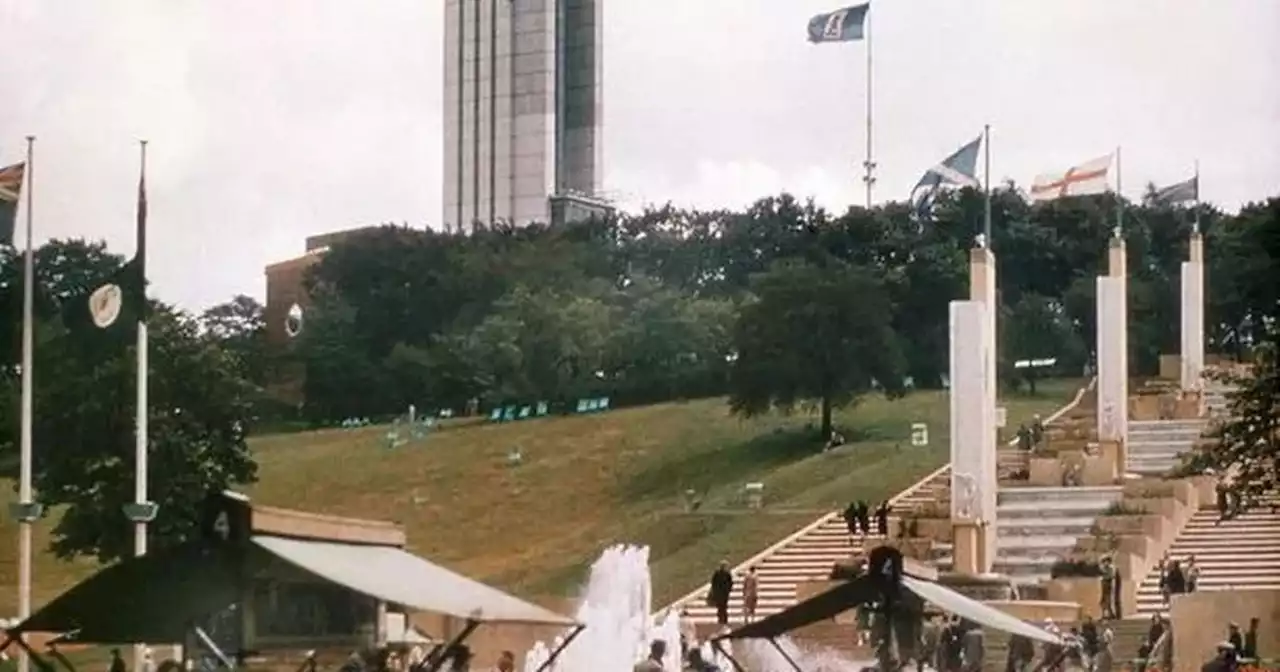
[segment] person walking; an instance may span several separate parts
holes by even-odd
[[[877,533],[881,536],[888,537],[888,516],[892,509],[889,502],[886,500],[879,505],[875,511],[877,529]]]
[[[756,572],[756,568],[752,565],[743,580],[742,590],[744,623],[749,623],[755,621],[755,615],[758,602],[759,578]]]
[[[709,605],[716,608],[718,625],[724,626],[728,624],[728,606],[734,583],[733,577],[729,570],[728,560],[723,560],[712,575],[710,581],[710,590],[708,594]]]

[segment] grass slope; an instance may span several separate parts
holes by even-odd
[[[655,603],[664,603],[696,587],[719,558],[744,559],[824,513],[856,497],[879,501],[903,489],[947,461],[948,402],[945,392],[921,392],[892,403],[876,397],[836,415],[851,446],[823,455],[804,430],[813,417],[773,415],[747,420],[730,416],[722,398],[618,410],[599,415],[540,419],[494,425],[471,422],[449,426],[423,441],[389,451],[381,445],[385,427],[257,437],[252,443],[261,466],[261,482],[250,491],[256,502],[327,513],[394,520],[407,524],[412,549],[443,564],[524,595],[565,595],[579,585],[590,562],[609,544],[624,541],[650,545],[655,578]],[[35,567],[35,600],[41,604],[93,569],[89,562],[63,563],[41,553]],[[1069,399],[1078,385],[1071,381],[1043,384],[1040,396],[1006,398],[1010,424],[1054,411]],[[6,517],[0,525],[0,615],[16,612],[16,526]],[[769,508],[760,513],[744,511],[735,501],[742,483],[763,481]],[[911,422],[928,422],[931,445],[913,449],[908,440]],[[703,508],[696,514],[683,513],[680,496],[687,488],[705,493]],[[515,446],[524,453],[524,465],[509,467],[505,455]],[[37,549],[48,545],[48,521],[37,530]],[[14,499],[6,487],[0,506]]]

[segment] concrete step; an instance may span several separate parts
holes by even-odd
[[[1203,429],[1207,423],[1201,419],[1183,419],[1181,420],[1129,420],[1128,427],[1130,434],[1137,432],[1142,433],[1156,431],[1190,431]]]
[[[999,489],[998,500],[1000,504],[1023,502],[1033,502],[1049,506],[1058,501],[1096,501],[1108,503],[1120,500],[1123,496],[1123,486],[1043,487],[1035,486],[1033,487],[1007,487]]]
[[[1080,537],[1089,535],[1096,518],[1088,516],[1010,519],[1003,519],[997,518],[996,525],[998,538],[1034,537],[1053,536],[1067,536]]]
[[[1128,455],[1148,457],[1157,456],[1170,456],[1177,457],[1187,452],[1192,449],[1193,444],[1187,443],[1152,442],[1150,443],[1136,443],[1129,446]]]
[[[1140,443],[1157,443],[1161,442],[1178,443],[1191,443],[1202,437],[1211,426],[1207,423],[1203,423],[1199,426],[1186,428],[1168,428],[1136,429],[1131,427],[1127,435],[1129,444]]]
[[[997,508],[997,519],[1004,518],[1015,519],[1053,517],[1097,517],[1108,509],[1113,503],[1104,501],[1073,501],[1065,500],[1044,502],[1020,501],[999,504]]]

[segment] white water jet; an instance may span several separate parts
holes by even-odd
[[[850,659],[840,652],[826,647],[811,647],[801,646],[788,637],[781,637],[777,639],[779,645],[794,662],[805,672],[858,672],[866,667],[874,665],[875,661],[856,661]],[[794,668],[773,644],[765,640],[743,640],[735,644],[735,652],[743,666],[751,672],[796,672]]]
[[[563,651],[548,672],[630,672],[636,663],[648,655],[650,642],[659,639],[668,644],[662,667],[668,672],[679,672],[682,668],[680,640],[681,618],[677,611],[652,614],[652,588],[648,547],[618,545],[606,549],[591,567],[576,614],[577,620],[587,626]],[[825,648],[805,649],[784,637],[778,641],[805,672],[857,672],[871,662],[849,661],[837,652]],[[762,640],[746,640],[735,643],[734,650],[749,672],[795,672],[791,666],[770,643]],[[558,637],[550,646],[539,641],[526,654],[523,672],[536,672],[563,640]],[[732,672],[734,667],[705,641],[699,647],[704,659],[720,668],[721,672]]]
[[[679,617],[671,614],[657,623],[651,617],[652,587],[648,564],[648,548],[621,545],[607,548],[592,566],[575,616],[587,628],[561,653],[553,667],[556,672],[627,672],[648,653],[649,643],[654,639],[664,639],[668,645],[664,665],[669,670],[680,670]],[[526,655],[524,672],[535,672],[558,646],[558,641],[550,646],[538,642]]]

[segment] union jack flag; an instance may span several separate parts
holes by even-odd
[[[13,241],[15,219],[25,174],[25,163],[18,163],[0,169],[0,244],[11,245]]]

